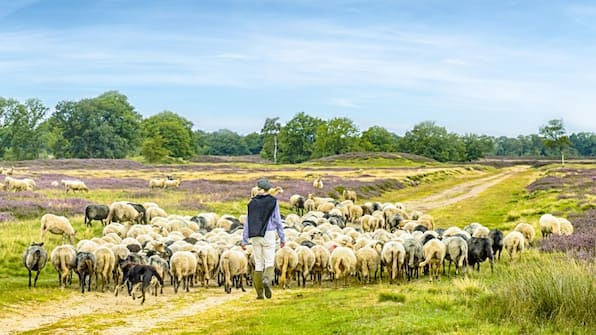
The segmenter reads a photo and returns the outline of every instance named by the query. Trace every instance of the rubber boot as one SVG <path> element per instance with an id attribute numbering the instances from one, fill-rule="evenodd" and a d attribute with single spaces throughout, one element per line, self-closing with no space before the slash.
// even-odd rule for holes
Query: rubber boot
<path id="1" fill-rule="evenodd" d="M 270 299 L 272 295 L 271 288 L 272 283 L 274 276 L 274 267 L 268 267 L 264 269 L 263 278 L 263 285 L 265 297 L 268 299 Z"/>
<path id="2" fill-rule="evenodd" d="M 253 284 L 255 288 L 257 294 L 257 298 L 255 299 L 264 299 L 263 292 L 263 271 L 255 271 L 253 274 Z"/>

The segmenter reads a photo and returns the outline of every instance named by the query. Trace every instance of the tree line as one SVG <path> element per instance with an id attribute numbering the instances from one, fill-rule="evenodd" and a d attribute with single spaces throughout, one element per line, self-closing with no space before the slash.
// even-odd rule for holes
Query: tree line
<path id="1" fill-rule="evenodd" d="M 486 156 L 525 156 L 542 157 L 564 155 L 575 157 L 596 156 L 596 134 L 592 132 L 575 133 L 567 136 L 562 120 L 552 120 L 540 128 L 538 134 L 522 135 L 515 137 L 496 137 L 469 133 L 462 135 L 451 132 L 432 121 L 423 121 L 400 137 L 381 126 L 374 126 L 362 131 L 349 118 L 341 117 L 325 120 L 300 112 L 284 124 L 276 117 L 266 119 L 261 130 L 243 136 L 231 130 L 223 129 L 213 132 L 193 130 L 193 123 L 170 110 L 145 118 L 132 106 L 125 95 L 115 91 L 108 91 L 96 97 L 72 101 L 60 101 L 52 113 L 39 99 L 33 98 L 22 102 L 11 98 L 7 99 L 0 97 L 0 160 L 26 160 L 42 158 L 120 158 L 141 156 L 149 163 L 187 160 L 198 155 L 257 155 L 277 163 L 299 163 L 312 159 L 350 152 L 402 152 L 420 155 L 443 162 L 451 161 L 458 162 L 473 161 Z"/>

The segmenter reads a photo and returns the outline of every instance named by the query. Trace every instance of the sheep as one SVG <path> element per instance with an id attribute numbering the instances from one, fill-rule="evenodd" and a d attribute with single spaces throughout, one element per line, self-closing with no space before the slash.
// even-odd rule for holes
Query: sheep
<path id="1" fill-rule="evenodd" d="M 153 218 L 158 217 L 167 217 L 167 213 L 162 208 L 154 206 L 152 206 L 146 208 L 146 217 L 148 222 L 151 222 Z"/>
<path id="2" fill-rule="evenodd" d="M 521 254 L 524 249 L 525 237 L 521 232 L 517 231 L 513 231 L 508 233 L 503 240 L 504 247 L 510 255 L 510 262 L 512 261 L 516 252 L 519 252 L 519 257 L 521 260 Z"/>
<path id="3" fill-rule="evenodd" d="M 501 253 L 503 248 L 503 241 L 504 235 L 502 231 L 496 229 L 492 229 L 489 234 L 489 238 L 491 241 L 492 248 L 493 252 L 493 256 L 499 260 L 500 260 Z M 498 254 L 498 259 L 497 257 Z"/>
<path id="4" fill-rule="evenodd" d="M 74 244 L 74 239 L 75 233 L 74 229 L 67 218 L 63 216 L 59 216 L 49 213 L 42 216 L 41 221 L 41 232 L 40 237 L 41 241 L 44 241 L 44 237 L 47 231 L 53 234 L 57 234 L 62 235 L 62 240 L 64 240 L 64 237 L 68 237 L 71 244 Z"/>
<path id="5" fill-rule="evenodd" d="M 147 218 L 146 209 L 142 204 L 137 203 L 127 202 L 127 204 L 133 207 L 140 215 L 137 219 L 136 222 L 140 224 L 141 223 L 146 225 L 147 224 L 148 224 Z"/>
<path id="6" fill-rule="evenodd" d="M 28 248 L 24 252 L 22 256 L 22 260 L 23 264 L 28 271 L 29 277 L 28 287 L 32 286 L 31 280 L 32 274 L 32 270 L 36 272 L 33 285 L 35 288 L 40 273 L 45 267 L 48 257 L 47 253 L 43 247 L 43 242 L 38 243 L 32 242 Z"/>
<path id="7" fill-rule="evenodd" d="M 301 216 L 304 215 L 305 203 L 305 198 L 299 194 L 295 194 L 290 197 L 289 201 L 290 205 L 291 208 L 295 209 L 296 213 L 297 214 Z"/>
<path id="8" fill-rule="evenodd" d="M 551 234 L 560 235 L 561 233 L 559 220 L 551 214 L 543 214 L 539 220 L 539 224 L 541 229 L 542 237 L 545 238 L 549 237 Z"/>
<path id="9" fill-rule="evenodd" d="M 64 185 L 65 189 L 65 193 L 68 193 L 69 190 L 73 192 L 78 191 L 83 191 L 88 192 L 88 189 L 84 182 L 83 182 L 79 180 L 61 180 L 61 183 Z"/>
<path id="10" fill-rule="evenodd" d="M 483 226 L 480 223 L 474 222 L 472 223 L 471 223 L 466 226 L 465 226 L 463 230 L 467 232 L 472 236 L 474 235 L 475 230 Z"/>
<path id="11" fill-rule="evenodd" d="M 315 211 L 316 207 L 315 201 L 312 199 L 307 199 L 306 198 L 304 208 L 305 206 L 305 211 L 310 212 Z"/>
<path id="12" fill-rule="evenodd" d="M 376 275 L 378 269 L 380 264 L 380 257 L 378 252 L 370 246 L 366 246 L 359 249 L 355 253 L 357 261 L 356 270 L 360 273 L 361 281 L 365 284 L 369 284 L 370 282 L 371 273 Z"/>
<path id="13" fill-rule="evenodd" d="M 139 212 L 131 205 L 125 202 L 114 202 L 108 207 L 110 207 L 108 215 L 106 219 L 109 225 L 114 221 L 122 223 L 123 222 L 131 222 L 129 223 L 138 222 L 141 220 L 143 214 Z"/>
<path id="14" fill-rule="evenodd" d="M 428 264 L 429 266 L 429 273 L 430 283 L 434 279 L 439 280 L 441 266 L 443 262 L 446 252 L 446 248 L 444 243 L 437 239 L 433 238 L 423 245 L 422 251 L 424 257 L 424 261 L 419 264 L 419 268 L 422 268 Z"/>
<path id="15" fill-rule="evenodd" d="M 329 263 L 330 253 L 326 248 L 320 245 L 316 245 L 311 248 L 315 256 L 315 261 L 312 268 L 312 272 L 314 276 L 314 281 L 321 285 L 323 272 L 327 271 Z"/>
<path id="16" fill-rule="evenodd" d="M 115 256 L 113 252 L 109 247 L 101 246 L 93 252 L 96 261 L 95 266 L 95 277 L 96 287 L 98 289 L 100 277 L 102 285 L 101 289 L 102 293 L 105 289 L 106 283 L 109 287 L 110 281 L 110 277 L 114 270 L 116 264 L 116 260 Z"/>
<path id="17" fill-rule="evenodd" d="M 124 225 L 116 222 L 112 222 L 105 226 L 103 230 L 103 235 L 106 236 L 110 234 L 114 234 L 121 238 L 122 238 L 126 237 L 128 229 L 129 228 Z"/>
<path id="18" fill-rule="evenodd" d="M 298 286 L 300 286 L 300 279 L 302 279 L 302 287 L 306 287 L 306 278 L 310 273 L 314 265 L 315 261 L 315 255 L 313 251 L 309 247 L 303 246 L 298 246 L 295 251 L 298 259 L 295 272 L 296 271 Z"/>
<path id="19" fill-rule="evenodd" d="M 390 283 L 393 284 L 393 281 L 401 277 L 401 270 L 403 266 L 405 260 L 406 252 L 404 246 L 401 242 L 395 241 L 389 241 L 384 244 L 381 254 L 381 261 L 383 265 L 387 267 Z"/>
<path id="20" fill-rule="evenodd" d="M 87 284 L 87 291 L 90 291 L 91 287 L 92 276 L 95 271 L 95 257 L 93 253 L 85 252 L 78 252 L 74 260 L 73 267 L 78 276 L 80 284 L 81 289 L 81 293 L 85 293 L 85 284 Z"/>
<path id="21" fill-rule="evenodd" d="M 279 285 L 283 288 L 289 288 L 289 281 L 287 281 L 292 275 L 296 268 L 298 264 L 298 256 L 296 252 L 290 247 L 287 243 L 283 248 L 278 249 L 275 253 L 275 267 L 279 274 Z"/>
<path id="22" fill-rule="evenodd" d="M 84 224 L 87 226 L 91 226 L 92 220 L 99 220 L 105 226 L 106 224 L 104 220 L 107 218 L 109 211 L 109 206 L 92 204 L 93 205 L 87 205 L 85 209 L 85 213 Z"/>
<path id="23" fill-rule="evenodd" d="M 486 238 L 476 238 L 472 237 L 468 242 L 468 262 L 470 266 L 474 269 L 477 264 L 476 270 L 480 272 L 480 263 L 484 262 L 487 259 L 489 259 L 491 270 L 493 273 L 493 265 L 494 259 L 492 247 L 490 239 Z"/>
<path id="24" fill-rule="evenodd" d="M 12 192 L 23 191 L 29 191 L 33 190 L 33 186 L 30 181 L 30 180 L 19 179 L 13 178 L 9 176 L 5 176 L 5 186 L 8 191 L 14 191 Z"/>
<path id="25" fill-rule="evenodd" d="M 364 213 L 362 207 L 357 205 L 348 205 L 348 221 L 350 222 L 354 222 L 358 219 L 363 216 Z"/>
<path id="26" fill-rule="evenodd" d="M 50 254 L 50 259 L 52 264 L 58 273 L 59 282 L 61 287 L 65 287 L 68 279 L 72 283 L 72 265 L 76 257 L 76 251 L 72 245 L 65 244 L 55 247 Z"/>
<path id="27" fill-rule="evenodd" d="M 156 271 L 163 280 L 165 280 L 166 276 L 170 274 L 170 269 L 168 261 L 156 254 L 151 256 L 150 256 L 148 260 L 148 265 L 149 265 L 153 266 Z M 161 285 L 160 288 L 160 293 L 163 294 L 163 285 Z M 157 295 L 157 287 L 155 287 L 154 295 Z"/>
<path id="28" fill-rule="evenodd" d="M 324 185 L 321 177 L 317 177 L 313 182 L 313 188 L 315 188 L 315 190 L 319 190 L 323 189 Z"/>
<path id="29" fill-rule="evenodd" d="M 172 188 L 177 188 L 180 186 L 181 182 L 181 180 L 179 179 L 171 179 L 173 180 L 168 179 L 164 181 L 163 185 L 163 189 Z"/>
<path id="30" fill-rule="evenodd" d="M 453 236 L 443 240 L 446 250 L 445 257 L 443 263 L 443 273 L 445 273 L 445 268 L 444 261 L 447 260 L 449 261 L 449 266 L 447 270 L 447 274 L 450 275 L 450 271 L 451 263 L 454 262 L 455 264 L 455 275 L 457 275 L 460 270 L 465 273 L 465 266 L 467 266 L 468 248 L 467 242 L 462 238 L 458 236 Z M 481 229 L 479 229 L 474 233 L 476 234 Z"/>
<path id="31" fill-rule="evenodd" d="M 570 235 L 572 234 L 574 230 L 573 226 L 569 220 L 565 218 L 559 217 L 557 218 L 560 224 L 560 233 L 563 235 Z"/>
<path id="32" fill-rule="evenodd" d="M 222 252 L 220 259 L 220 270 L 223 274 L 224 278 L 224 289 L 226 293 L 230 294 L 232 289 L 233 282 L 236 281 L 236 288 L 240 288 L 245 293 L 242 276 L 248 273 L 248 260 L 246 256 L 241 250 L 230 249 Z"/>
<path id="33" fill-rule="evenodd" d="M 518 223 L 514 229 L 514 231 L 521 232 L 524 237 L 525 241 L 525 245 L 529 246 L 532 245 L 533 239 L 534 241 L 535 231 L 533 226 L 527 223 Z"/>
<path id="34" fill-rule="evenodd" d="M 150 189 L 159 188 L 164 188 L 164 186 L 166 179 L 160 178 L 152 178 L 151 180 L 150 178 L 149 185 Z"/>
<path id="35" fill-rule="evenodd" d="M 355 191 L 344 189 L 342 193 L 344 200 L 350 200 L 354 202 L 352 203 L 356 203 L 357 199 L 357 194 Z"/>
<path id="36" fill-rule="evenodd" d="M 209 280 L 216 274 L 217 268 L 219 261 L 220 256 L 216 248 L 209 244 L 197 245 L 196 249 L 197 253 L 196 254 L 198 260 L 197 267 L 197 273 L 199 278 L 202 279 L 204 287 L 209 287 Z"/>
<path id="37" fill-rule="evenodd" d="M 472 235 L 472 237 L 481 238 L 488 238 L 490 231 L 487 227 L 481 226 L 475 229 Z"/>
<path id="38" fill-rule="evenodd" d="M 350 274 L 355 271 L 357 260 L 353 250 L 347 247 L 343 247 L 339 246 L 334 249 L 331 253 L 329 260 L 329 266 L 331 270 L 334 275 L 335 286 L 337 287 L 339 279 L 344 278 L 344 286 L 347 287 Z"/>
<path id="39" fill-rule="evenodd" d="M 422 245 L 418 239 L 411 237 L 404 239 L 403 243 L 406 254 L 405 261 L 405 265 L 406 275 L 409 282 L 415 274 L 417 279 L 418 276 L 419 263 L 423 260 Z"/>
<path id="40" fill-rule="evenodd" d="M 424 214 L 418 218 L 418 220 L 420 224 L 425 226 L 427 229 L 432 230 L 434 229 L 434 218 L 429 214 Z"/>
<path id="41" fill-rule="evenodd" d="M 173 280 L 174 292 L 177 293 L 179 287 L 182 281 L 182 289 L 189 293 L 189 287 L 192 281 L 192 277 L 196 272 L 197 262 L 197 258 L 192 252 L 188 251 L 178 251 L 173 253 L 169 263 L 171 275 Z"/>

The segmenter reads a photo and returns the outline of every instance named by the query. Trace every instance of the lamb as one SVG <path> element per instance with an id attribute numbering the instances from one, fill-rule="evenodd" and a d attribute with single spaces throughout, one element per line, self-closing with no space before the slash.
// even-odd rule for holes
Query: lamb
<path id="1" fill-rule="evenodd" d="M 489 238 L 491 242 L 493 253 L 494 258 L 497 258 L 497 254 L 498 256 L 499 261 L 503 247 L 503 241 L 504 235 L 502 231 L 496 229 L 492 229 L 489 234 Z"/>
<path id="2" fill-rule="evenodd" d="M 72 245 L 65 244 L 55 247 L 50 254 L 50 259 L 52 264 L 58 273 L 59 282 L 61 287 L 65 287 L 68 280 L 71 284 L 72 280 L 72 265 L 76 257 L 76 251 Z"/>
<path id="3" fill-rule="evenodd" d="M 433 279 L 439 280 L 440 272 L 443 261 L 446 253 L 446 249 L 445 245 L 439 239 L 433 238 L 423 245 L 423 249 L 422 250 L 424 258 L 424 261 L 419 264 L 419 268 L 422 268 L 428 264 L 429 266 L 429 274 L 430 280 L 432 283 Z"/>
<path id="4" fill-rule="evenodd" d="M 532 245 L 533 239 L 534 241 L 535 231 L 533 226 L 527 223 L 518 223 L 514 229 L 514 231 L 521 232 L 524 237 L 525 241 L 525 245 L 529 246 Z"/>
<path id="5" fill-rule="evenodd" d="M 242 276 L 248 273 L 248 260 L 245 254 L 240 250 L 230 249 L 222 252 L 220 259 L 220 270 L 223 274 L 224 278 L 224 289 L 226 293 L 230 294 L 232 289 L 233 282 L 236 281 L 236 288 L 240 288 L 245 293 Z"/>
<path id="6" fill-rule="evenodd" d="M 344 200 L 350 200 L 354 202 L 352 203 L 356 203 L 357 199 L 357 194 L 355 191 L 344 189 L 344 191 L 342 193 Z"/>
<path id="7" fill-rule="evenodd" d="M 561 233 L 559 220 L 551 214 L 543 214 L 539 220 L 539 224 L 541 229 L 542 237 L 545 238 L 549 237 L 551 234 L 560 235 Z"/>
<path id="8" fill-rule="evenodd" d="M 329 260 L 329 266 L 334 275 L 335 286 L 337 287 L 339 279 L 344 278 L 344 286 L 347 287 L 350 274 L 355 271 L 356 267 L 357 261 L 356 257 L 354 253 L 351 249 L 347 247 L 343 247 L 339 246 L 334 249 L 331 253 Z"/>
<path id="9" fill-rule="evenodd" d="M 289 198 L 290 207 L 296 210 L 296 214 L 300 215 L 300 216 L 304 215 L 305 203 L 305 198 L 302 196 L 298 194 L 294 194 Z"/>
<path id="10" fill-rule="evenodd" d="M 466 241 L 462 238 L 458 236 L 455 236 L 447 238 L 442 242 L 445 244 L 446 251 L 444 260 L 449 260 L 449 266 L 447 272 L 448 276 L 450 273 L 451 262 L 455 262 L 455 274 L 456 276 L 461 269 L 465 274 L 465 267 L 467 264 L 468 250 L 468 246 Z M 443 273 L 445 273 L 445 267 L 443 261 Z M 474 233 L 476 234 L 481 229 L 479 229 Z"/>
<path id="11" fill-rule="evenodd" d="M 493 273 L 493 265 L 494 259 L 492 247 L 490 239 L 486 238 L 476 238 L 472 237 L 468 242 L 468 262 L 470 266 L 474 269 L 477 264 L 476 270 L 480 272 L 480 263 L 484 262 L 487 259 L 489 259 L 491 270 Z"/>
<path id="12" fill-rule="evenodd" d="M 510 262 L 512 261 L 516 252 L 519 252 L 519 257 L 521 260 L 521 254 L 524 249 L 525 237 L 521 232 L 517 231 L 513 231 L 508 233 L 503 240 L 504 247 L 510 255 Z"/>
<path id="13" fill-rule="evenodd" d="M 102 285 L 101 288 L 102 293 L 105 289 L 105 286 L 110 284 L 110 278 L 114 270 L 116 264 L 116 260 L 115 256 L 113 252 L 109 247 L 101 246 L 94 251 L 93 254 L 96 260 L 95 267 L 96 289 L 99 285 L 100 277 Z"/>
<path id="14" fill-rule="evenodd" d="M 574 230 L 573 226 L 570 221 L 565 218 L 559 217 L 557 218 L 560 224 L 560 231 L 562 235 L 570 235 L 572 234 Z"/>
<path id="15" fill-rule="evenodd" d="M 29 277 L 28 287 L 31 287 L 31 283 L 32 271 L 36 272 L 33 285 L 35 288 L 40 273 L 45 267 L 48 257 L 47 253 L 43 247 L 43 242 L 38 243 L 32 242 L 28 248 L 24 252 L 22 256 L 22 260 L 23 264 L 28 271 Z"/>
<path id="16" fill-rule="evenodd" d="M 406 253 L 405 262 L 406 275 L 409 282 L 413 277 L 414 275 L 418 278 L 419 263 L 423 260 L 422 245 L 416 238 L 411 237 L 405 239 L 403 243 Z"/>
<path id="17" fill-rule="evenodd" d="M 44 241 L 44 237 L 47 231 L 53 234 L 57 234 L 62 235 L 62 241 L 66 237 L 68 237 L 71 244 L 74 244 L 74 239 L 75 233 L 74 229 L 67 218 L 63 216 L 59 216 L 49 213 L 42 216 L 41 221 L 41 241 Z"/>
<path id="18" fill-rule="evenodd" d="M 279 274 L 279 283 L 282 288 L 289 288 L 289 284 L 288 280 L 291 276 L 295 270 L 298 264 L 298 256 L 294 250 L 288 245 L 284 247 L 277 250 L 275 254 L 275 267 Z"/>
<path id="19" fill-rule="evenodd" d="M 379 254 L 376 250 L 369 246 L 364 247 L 359 249 L 355 253 L 357 261 L 356 269 L 359 273 L 361 277 L 361 281 L 365 284 L 369 284 L 370 282 L 371 273 L 376 275 L 378 269 L 380 264 L 380 258 Z"/>
<path id="20" fill-rule="evenodd" d="M 64 185 L 65 189 L 65 193 L 68 193 L 69 190 L 73 192 L 78 191 L 83 191 L 88 192 L 88 189 L 84 182 L 83 182 L 79 180 L 61 180 L 61 183 Z"/>
<path id="21" fill-rule="evenodd" d="M 91 226 L 92 220 L 99 220 L 105 226 L 106 224 L 104 220 L 107 218 L 109 211 L 109 206 L 92 204 L 85 207 L 85 213 L 84 224 L 87 226 Z"/>
<path id="22" fill-rule="evenodd" d="M 131 205 L 126 202 L 114 202 L 108 207 L 110 207 L 108 215 L 106 219 L 109 225 L 114 221 L 122 223 L 123 222 L 131 222 L 129 223 L 138 222 L 141 220 L 143 214 L 138 211 Z"/>
<path id="23" fill-rule="evenodd" d="M 81 289 L 81 293 L 85 293 L 85 286 L 87 283 L 87 291 L 90 291 L 91 287 L 92 276 L 95 271 L 95 257 L 92 253 L 86 252 L 78 252 L 75 258 L 72 266 L 77 274 L 79 279 Z"/>
<path id="24" fill-rule="evenodd" d="M 149 186 L 151 189 L 158 188 L 164 188 L 164 186 L 166 179 L 160 178 L 151 178 L 149 182 Z"/>
<path id="25" fill-rule="evenodd" d="M 177 293 L 179 286 L 182 281 L 182 289 L 189 293 L 189 288 L 192 282 L 192 277 L 196 272 L 197 262 L 197 258 L 192 252 L 188 251 L 178 251 L 173 253 L 172 257 L 170 259 L 170 267 L 171 275 L 173 280 L 174 292 Z"/>
<path id="26" fill-rule="evenodd" d="M 298 259 L 295 271 L 296 271 L 298 283 L 298 286 L 300 286 L 300 279 L 302 279 L 302 287 L 306 287 L 306 278 L 310 273 L 314 265 L 315 261 L 315 255 L 313 251 L 309 247 L 303 246 L 298 246 L 295 251 Z"/>
<path id="27" fill-rule="evenodd" d="M 406 253 L 404 246 L 401 242 L 395 241 L 389 241 L 384 244 L 381 254 L 381 261 L 384 266 L 387 267 L 390 283 L 393 284 L 393 281 L 401 277 L 401 270 L 404 264 Z"/>
<path id="28" fill-rule="evenodd" d="M 326 248 L 320 245 L 316 245 L 311 248 L 315 256 L 315 261 L 312 268 L 312 272 L 314 276 L 314 281 L 321 285 L 322 279 L 322 275 L 324 271 L 327 271 L 329 263 L 330 253 Z"/>

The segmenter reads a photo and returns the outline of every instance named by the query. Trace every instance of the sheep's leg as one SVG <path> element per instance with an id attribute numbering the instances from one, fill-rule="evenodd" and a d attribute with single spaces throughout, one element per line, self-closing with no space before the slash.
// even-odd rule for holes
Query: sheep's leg
<path id="1" fill-rule="evenodd" d="M 41 271 L 37 271 L 34 281 L 34 287 L 36 287 L 36 285 L 40 272 Z"/>
<path id="2" fill-rule="evenodd" d="M 28 287 L 31 287 L 31 279 L 32 273 L 31 275 L 31 270 L 28 269 L 29 277 Z"/>

